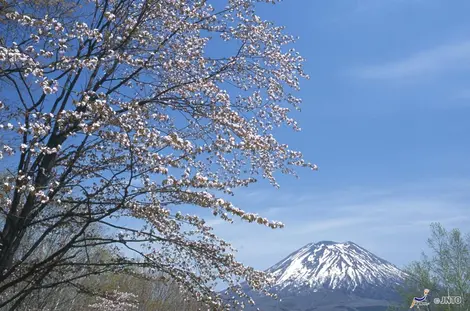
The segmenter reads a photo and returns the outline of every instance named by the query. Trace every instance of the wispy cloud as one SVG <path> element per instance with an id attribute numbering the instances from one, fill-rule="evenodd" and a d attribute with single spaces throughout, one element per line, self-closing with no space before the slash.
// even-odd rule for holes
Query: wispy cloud
<path id="1" fill-rule="evenodd" d="M 431 0 L 389 0 L 385 1 L 369 0 L 341 1 L 339 0 L 328 1 L 337 7 L 335 14 L 328 16 L 326 20 L 335 24 L 340 24 L 344 25 L 345 23 L 358 21 L 371 20 L 371 18 L 381 18 L 392 10 L 403 10 L 414 6 L 418 6 L 421 8 L 424 2 L 428 7 Z M 324 15 L 320 16 L 324 18 Z"/>
<path id="2" fill-rule="evenodd" d="M 385 8 L 394 7 L 398 5 L 403 5 L 418 4 L 422 2 L 422 0 L 390 0 L 386 1 L 366 0 L 356 0 L 355 5 L 354 12 L 357 13 L 371 12 L 375 12 L 378 10 L 382 10 Z"/>
<path id="3" fill-rule="evenodd" d="M 468 106 L 470 97 L 470 89 L 462 88 L 464 89 L 457 90 L 450 99 L 460 101 L 464 106 Z"/>
<path id="4" fill-rule="evenodd" d="M 271 195 L 265 205 L 277 205 L 258 212 L 285 222 L 286 228 L 274 231 L 261 226 L 242 223 L 231 225 L 219 223 L 215 227 L 216 232 L 234 244 L 239 250 L 240 259 L 258 268 L 267 268 L 294 250 L 308 243 L 319 240 L 354 241 L 396 264 L 400 265 L 417 258 L 426 245 L 430 222 L 441 222 L 444 226 L 466 228 L 470 223 L 470 218 L 465 216 L 468 209 L 470 181 L 462 180 L 441 180 L 439 181 L 397 185 L 383 189 L 374 189 L 357 187 L 330 193 L 299 195 L 297 201 L 286 201 L 280 196 Z M 238 203 L 250 210 L 250 201 Z"/>
<path id="5" fill-rule="evenodd" d="M 419 52 L 404 58 L 375 65 L 368 65 L 353 69 L 352 72 L 354 76 L 365 79 L 410 79 L 422 77 L 426 77 L 438 75 L 447 72 L 462 69 L 468 69 L 470 66 L 470 41 L 463 41 L 458 43 L 443 45 Z"/>

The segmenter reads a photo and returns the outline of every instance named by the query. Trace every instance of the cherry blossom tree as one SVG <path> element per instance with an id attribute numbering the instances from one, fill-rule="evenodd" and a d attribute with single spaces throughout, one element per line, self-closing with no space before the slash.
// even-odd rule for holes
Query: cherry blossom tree
<path id="1" fill-rule="evenodd" d="M 98 302 L 93 304 L 89 307 L 94 310 L 105 311 L 109 310 L 110 311 L 128 311 L 136 308 L 134 301 L 137 298 L 133 294 L 115 291 L 107 297 L 98 297 Z"/>
<path id="2" fill-rule="evenodd" d="M 299 80 L 307 77 L 302 68 L 303 58 L 290 46 L 295 40 L 280 27 L 262 19 L 254 12 L 259 2 L 277 2 L 248 0 L 207 1 L 203 0 L 85 0 L 55 1 L 55 6 L 29 6 L 27 1 L 11 1 L 1 10 L 0 71 L 0 119 L 2 168 L 6 173 L 3 183 L 0 236 L 0 308 L 19 309 L 24 300 L 35 291 L 66 284 L 72 286 L 87 276 L 138 267 L 143 270 L 162 273 L 178 283 L 183 290 L 211 308 L 237 306 L 237 299 L 229 303 L 213 289 L 214 281 L 224 281 L 238 297 L 245 297 L 238 284 L 242 282 L 259 291 L 270 281 L 267 275 L 237 261 L 229 243 L 216 236 L 200 215 L 205 210 L 229 223 L 236 219 L 281 229 L 283 224 L 244 210 L 224 199 L 236 189 L 264 179 L 277 188 L 276 172 L 295 175 L 296 167 L 317 168 L 304 160 L 301 153 L 278 141 L 272 133 L 279 127 L 289 127 L 296 131 L 301 130 L 290 114 L 302 101 L 293 94 L 299 89 Z M 117 254 L 107 259 L 94 259 L 87 255 L 88 249 L 105 246 L 115 250 Z M 58 233 L 62 237 L 45 253 L 43 245 Z M 192 206 L 193 213 L 182 212 L 184 206 Z M 123 219 L 133 219 L 133 225 L 124 225 Z M 103 298 L 102 304 L 112 304 Z"/>

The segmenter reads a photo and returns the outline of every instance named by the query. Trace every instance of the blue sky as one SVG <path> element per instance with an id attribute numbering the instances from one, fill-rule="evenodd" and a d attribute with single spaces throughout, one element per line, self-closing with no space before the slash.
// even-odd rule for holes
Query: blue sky
<path id="1" fill-rule="evenodd" d="M 301 113 L 296 116 L 303 130 L 299 133 L 285 132 L 279 136 L 293 148 L 302 150 L 307 159 L 319 165 L 319 172 L 300 171 L 300 179 L 280 177 L 281 188 L 276 190 L 265 183 L 237 192 L 234 202 L 246 210 L 254 211 L 285 223 L 286 229 L 274 230 L 250 224 L 226 225 L 217 220 L 211 220 L 216 232 L 230 241 L 239 249 L 238 259 L 263 270 L 306 243 L 320 240 L 353 241 L 400 267 L 417 258 L 425 247 L 431 221 L 439 221 L 448 228 L 469 228 L 470 176 L 470 121 L 470 36 L 470 1 L 400 0 L 331 0 L 327 1 L 287 0 L 277 5 L 261 5 L 259 15 L 287 27 L 287 31 L 300 37 L 296 48 L 307 59 L 306 68 L 312 79 L 303 82 L 300 94 L 304 101 Z"/>

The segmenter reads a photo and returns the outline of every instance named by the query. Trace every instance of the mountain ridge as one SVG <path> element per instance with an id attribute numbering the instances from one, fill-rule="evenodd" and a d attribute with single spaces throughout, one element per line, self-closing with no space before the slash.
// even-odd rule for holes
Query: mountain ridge
<path id="1" fill-rule="evenodd" d="M 388 287 L 392 285 L 399 285 L 406 275 L 394 265 L 352 242 L 319 241 L 315 243 L 310 243 L 292 253 L 267 270 L 275 279 L 274 287 L 278 290 L 290 289 L 294 290 L 300 287 L 306 287 L 319 290 L 320 289 L 342 290 L 348 292 L 356 292 L 360 289 L 365 290 L 372 286 Z"/>
<path id="2" fill-rule="evenodd" d="M 314 310 L 319 311 L 345 308 L 352 311 L 366 308 L 370 311 L 375 310 L 384 310 L 390 303 L 398 299 L 397 287 L 403 283 L 406 274 L 394 265 L 353 242 L 318 241 L 310 243 L 293 252 L 266 270 L 274 278 L 273 287 L 269 290 L 279 297 L 279 301 L 274 301 L 260 297 L 258 306 L 262 310 L 297 310 L 301 311 Z"/>

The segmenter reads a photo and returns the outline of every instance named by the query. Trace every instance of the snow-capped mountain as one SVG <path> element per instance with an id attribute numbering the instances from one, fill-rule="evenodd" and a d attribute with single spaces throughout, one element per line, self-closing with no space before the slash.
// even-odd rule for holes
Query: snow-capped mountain
<path id="1" fill-rule="evenodd" d="M 324 241 L 316 243 L 311 243 L 294 252 L 267 270 L 275 277 L 275 290 L 280 291 L 318 290 L 322 289 L 337 290 L 350 293 L 366 294 L 377 288 L 383 290 L 387 288 L 391 289 L 403 281 L 404 273 L 392 264 L 352 242 L 339 243 L 328 241 Z"/>
<path id="2" fill-rule="evenodd" d="M 274 278 L 274 284 L 271 291 L 277 294 L 280 299 L 274 302 L 271 298 L 257 297 L 257 307 L 266 311 L 277 310 L 294 311 L 320 311 L 345 309 L 350 311 L 355 310 L 385 310 L 390 303 L 398 298 L 397 287 L 404 282 L 405 273 L 387 261 L 378 257 L 372 253 L 352 242 L 339 243 L 330 241 L 323 241 L 316 243 L 311 243 L 294 252 L 267 270 Z"/>

